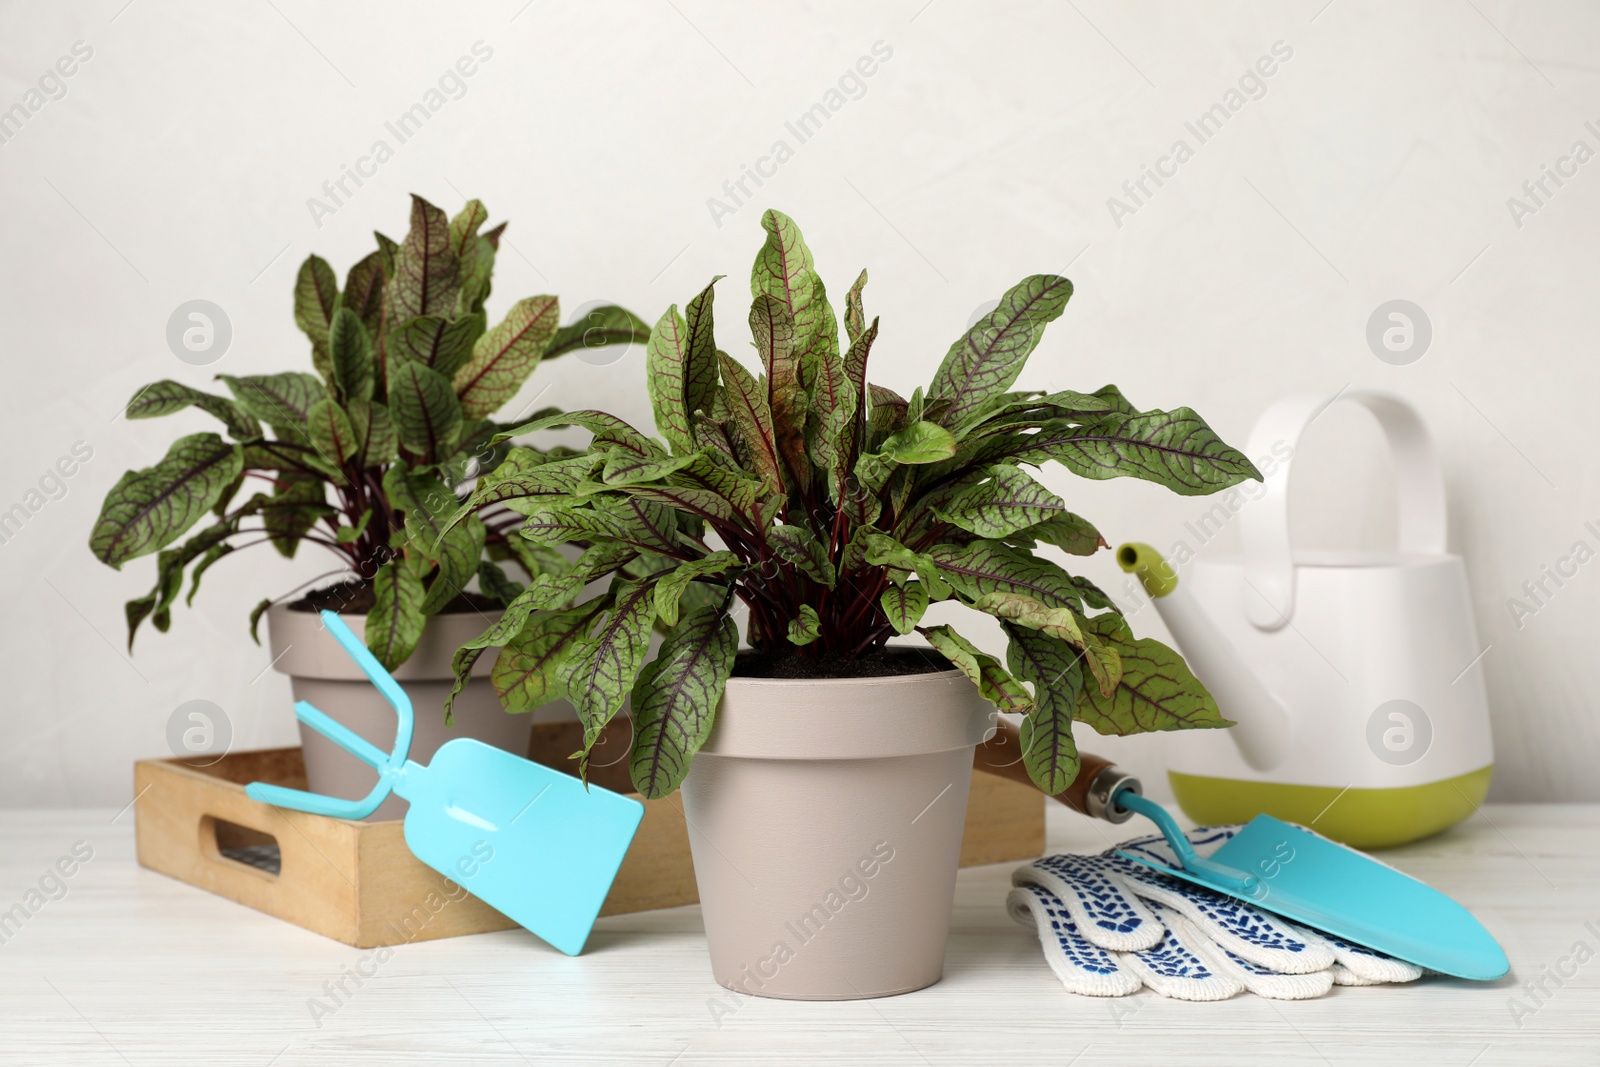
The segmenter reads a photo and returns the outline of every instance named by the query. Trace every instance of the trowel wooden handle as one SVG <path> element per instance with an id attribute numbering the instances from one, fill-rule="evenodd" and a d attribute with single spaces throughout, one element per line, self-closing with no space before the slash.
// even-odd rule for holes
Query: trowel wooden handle
<path id="1" fill-rule="evenodd" d="M 1082 814 L 1116 823 L 1125 822 L 1131 813 L 1108 803 L 1119 789 L 1130 788 L 1139 792 L 1141 787 L 1137 779 L 1119 770 L 1110 760 L 1088 753 L 1080 753 L 1080 772 L 1071 785 L 1053 798 Z M 975 750 L 974 765 L 976 769 L 1036 788 L 1022 761 L 1020 737 L 1016 726 L 1002 719 L 997 721 L 995 734 Z"/>

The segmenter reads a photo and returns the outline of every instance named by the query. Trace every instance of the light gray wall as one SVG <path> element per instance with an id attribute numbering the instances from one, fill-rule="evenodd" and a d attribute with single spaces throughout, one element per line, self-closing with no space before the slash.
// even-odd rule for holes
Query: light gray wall
<path id="1" fill-rule="evenodd" d="M 510 222 L 490 311 L 531 292 L 559 292 L 566 307 L 614 298 L 651 319 L 723 272 L 725 306 L 736 307 L 766 205 L 798 218 L 835 293 L 869 266 L 868 311 L 884 318 L 873 378 L 906 391 L 926 379 L 976 309 L 1026 272 L 1065 271 L 1078 293 L 1029 366 L 1023 386 L 1093 388 L 1113 380 L 1143 406 L 1193 405 L 1236 444 L 1269 399 L 1296 388 L 1387 387 L 1415 401 L 1441 442 L 1452 497 L 1451 539 L 1469 565 L 1499 746 L 1497 798 L 1600 800 L 1595 702 L 1600 563 L 1588 563 L 1519 628 L 1506 602 L 1581 540 L 1600 548 L 1593 422 L 1600 161 L 1590 161 L 1536 205 L 1521 189 L 1581 142 L 1600 150 L 1599 15 L 1588 4 L 1305 2 L 1291 4 L 933 3 L 718 5 L 692 0 L 602 4 L 192 4 L 111 1 L 0 8 L 0 108 L 17 102 L 81 40 L 93 53 L 0 149 L 5 228 L 0 257 L 0 510 L 20 502 L 78 441 L 93 454 L 0 550 L 5 701 L 0 804 L 110 804 L 128 799 L 131 760 L 166 753 L 166 722 L 181 702 L 207 698 L 227 710 L 238 747 L 291 742 L 288 687 L 244 633 L 249 607 L 324 570 L 324 559 L 281 560 L 262 549 L 219 563 L 192 609 L 125 655 L 121 604 L 153 581 L 149 558 L 110 572 L 84 546 L 101 497 L 124 469 L 154 463 L 174 435 L 207 427 L 202 415 L 130 424 L 116 414 L 141 383 L 305 366 L 288 296 L 297 265 L 313 249 L 342 269 L 367 250 L 374 226 L 398 236 L 411 190 L 451 209 L 473 195 Z M 1380 546 L 1393 536 L 1392 479 L 1364 413 L 1335 410 L 1317 423 L 1302 449 L 1295 528 L 1305 544 Z M 1117 539 L 1169 544 L 1208 505 L 1137 483 L 1081 483 L 1055 468 L 1044 477 Z M 540 370 L 524 396 L 570 408 L 602 405 L 647 424 L 640 349 L 610 368 L 569 359 Z M 191 368 L 169 352 L 164 333 L 173 309 L 199 297 L 225 308 L 234 336 L 220 363 Z M 1364 330 L 1375 307 L 1400 297 L 1425 308 L 1435 337 L 1419 362 L 1392 367 L 1369 351 Z M 479 41 L 493 54 L 405 145 L 385 129 Z M 1279 43 L 1291 53 L 1205 144 L 1186 128 Z M 306 203 L 382 138 L 395 152 L 336 212 L 315 220 Z M 888 53 L 805 144 L 786 128 L 875 48 Z M 1129 213 L 1107 204 L 1182 139 L 1194 155 Z M 707 206 L 782 139 L 793 154 L 730 215 Z M 1162 766 L 1158 742 L 1095 743 L 1149 774 Z M 722 346 L 742 351 L 738 315 L 725 315 Z M 1118 585 L 1109 558 L 1088 574 Z"/>

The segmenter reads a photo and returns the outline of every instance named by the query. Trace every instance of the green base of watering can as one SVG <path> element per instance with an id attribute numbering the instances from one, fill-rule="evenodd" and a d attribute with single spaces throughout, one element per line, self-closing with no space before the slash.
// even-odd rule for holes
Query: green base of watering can
<path id="1" fill-rule="evenodd" d="M 1487 795 L 1493 765 L 1455 777 L 1410 787 L 1363 789 L 1260 782 L 1167 772 L 1179 808 L 1199 825 L 1246 823 L 1261 813 L 1307 827 L 1328 838 L 1355 848 L 1386 848 L 1405 844 L 1436 834 L 1470 816 Z"/>

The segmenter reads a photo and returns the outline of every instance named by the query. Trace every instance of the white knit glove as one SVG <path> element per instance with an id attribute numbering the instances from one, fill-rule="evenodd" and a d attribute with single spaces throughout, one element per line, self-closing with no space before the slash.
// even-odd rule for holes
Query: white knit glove
<path id="1" fill-rule="evenodd" d="M 1145 987 L 1170 998 L 1200 1001 L 1223 1000 L 1245 990 L 1274 999 L 1304 999 L 1322 996 L 1333 986 L 1415 981 L 1423 973 L 1419 967 L 1304 927 L 1198 885 L 1164 875 L 1117 855 L 1115 848 L 1097 856 L 1065 854 L 1044 857 L 1016 870 L 1006 906 L 1016 922 L 1037 929 L 1048 963 L 1070 991 L 1091 996 L 1125 996 Z M 1200 856 L 1210 856 L 1240 829 L 1238 825 L 1192 829 L 1187 836 Z M 1180 866 L 1160 835 L 1125 842 L 1117 848 L 1145 854 L 1169 866 Z"/>

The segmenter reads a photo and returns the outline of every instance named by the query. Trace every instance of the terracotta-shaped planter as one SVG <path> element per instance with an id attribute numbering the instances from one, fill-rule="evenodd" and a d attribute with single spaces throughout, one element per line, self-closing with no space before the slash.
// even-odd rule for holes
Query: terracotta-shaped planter
<path id="1" fill-rule="evenodd" d="M 788 999 L 831 1000 L 895 995 L 926 987 L 942 976 L 975 745 L 982 741 L 994 710 L 955 670 L 917 675 L 837 680 L 731 679 L 707 743 L 695 757 L 682 791 L 714 978 L 722 985 L 748 994 Z"/>
<path id="2" fill-rule="evenodd" d="M 505 713 L 488 679 L 498 651 L 489 649 L 475 664 L 472 683 L 454 700 L 454 726 L 445 726 L 442 708 L 453 684 L 451 660 L 456 649 L 482 632 L 493 620 L 471 611 L 430 616 L 413 655 L 392 673 L 408 694 L 415 712 L 415 731 L 409 757 L 425 765 L 447 740 L 466 736 L 524 756 L 529 748 L 532 717 Z M 396 713 L 323 627 L 319 615 L 280 604 L 267 610 L 269 640 L 274 668 L 290 677 L 294 699 L 308 701 L 386 752 L 395 746 Z M 303 724 L 299 729 L 310 791 L 356 800 L 369 792 L 376 780 L 374 770 Z M 408 805 L 401 797 L 390 795 L 368 821 L 402 818 Z M 356 635 L 364 638 L 366 615 L 341 614 Z"/>

